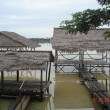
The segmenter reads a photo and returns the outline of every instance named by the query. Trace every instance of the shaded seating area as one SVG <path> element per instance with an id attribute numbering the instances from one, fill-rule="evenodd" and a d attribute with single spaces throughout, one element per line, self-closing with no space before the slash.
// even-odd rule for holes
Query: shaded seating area
<path id="1" fill-rule="evenodd" d="M 0 32 L 0 54 L 0 70 L 1 74 L 0 91 L 0 95 L 5 96 L 16 96 L 23 95 L 38 96 L 40 100 L 42 100 L 44 96 L 44 94 L 49 88 L 50 82 L 51 66 L 51 62 L 55 61 L 53 55 L 51 51 L 35 51 L 35 48 L 39 47 L 40 45 L 33 42 L 29 40 L 22 36 L 12 32 L 8 32 L 4 31 L 6 32 Z M 31 75 L 32 75 L 32 71 L 35 71 L 37 75 L 38 74 L 39 77 L 32 81 L 33 80 L 26 80 L 28 73 Z M 13 72 L 15 73 L 14 76 L 16 76 L 16 79 L 14 80 L 10 79 L 12 80 L 5 79 L 5 75 L 6 77 L 11 71 L 11 73 Z M 22 75 L 24 76 L 23 80 L 20 79 L 21 74 Z M 11 75 L 13 76 L 13 74 Z"/>
<path id="2" fill-rule="evenodd" d="M 99 104 L 102 109 L 110 110 L 110 101 L 106 101 L 104 100 L 109 99 L 110 95 L 107 90 L 108 86 L 109 83 L 110 85 L 110 80 L 108 79 L 106 79 L 106 87 L 104 87 L 102 88 L 100 84 L 92 73 L 96 73 L 98 71 L 93 71 L 94 68 L 95 70 L 100 68 L 101 71 L 97 73 L 101 73 L 104 77 L 109 76 L 104 73 L 104 70 L 105 68 L 109 70 L 109 73 L 107 74 L 110 74 L 110 51 L 110 39 L 105 40 L 103 34 L 106 31 L 110 29 L 97 29 L 91 30 L 86 34 L 76 33 L 78 34 L 69 34 L 65 29 L 61 28 L 55 28 L 54 31 L 53 38 L 52 36 L 51 41 L 53 49 L 55 49 L 55 60 L 54 65 L 55 63 L 55 72 L 58 73 L 64 73 L 64 67 L 70 67 L 70 66 L 74 68 L 74 69 L 72 72 L 72 73 L 77 71 L 78 75 L 83 78 L 82 84 L 83 84 L 87 87 L 91 94 L 92 98 L 95 98 L 97 103 Z M 100 103 L 100 98 L 103 101 L 101 102 Z M 97 57 L 95 56 L 96 54 L 97 56 Z M 69 70 L 71 68 L 67 69 Z M 69 71 L 68 73 L 70 73 Z"/>
<path id="3" fill-rule="evenodd" d="M 52 55 L 52 52 L 50 51 L 44 52 L 38 51 L 34 52 L 36 51 L 32 52 L 8 52 L 0 52 L 0 62 L 1 80 L 0 86 L 1 88 L 1 92 L 0 90 L 1 95 L 17 95 L 21 94 L 26 95 L 38 95 L 38 93 L 44 93 L 49 87 L 50 81 L 51 65 L 51 61 L 52 63 L 54 59 Z M 20 70 L 24 70 L 32 74 L 30 70 L 39 70 L 40 74 L 40 79 L 35 81 L 25 81 L 25 77 L 23 81 L 19 80 L 19 72 Z M 9 80 L 4 80 L 4 75 L 6 71 L 16 71 L 16 79 L 15 81 Z M 44 80 L 43 77 L 44 74 L 47 74 L 44 76 L 46 76 Z M 37 72 L 36 74 L 38 74 Z"/>
<path id="4" fill-rule="evenodd" d="M 88 69 L 95 68 L 93 69 L 97 69 L 97 67 L 102 67 L 102 65 L 109 68 L 109 72 L 110 70 L 110 61 L 109 63 L 110 56 L 109 58 L 110 52 L 110 39 L 105 40 L 103 34 L 106 31 L 110 29 L 97 29 L 91 30 L 87 33 L 89 34 L 77 33 L 76 35 L 74 34 L 69 34 L 65 29 L 61 28 L 54 28 L 53 38 L 52 36 L 51 41 L 53 49 L 55 49 L 55 72 L 57 73 L 66 72 L 61 70 L 65 68 L 66 67 L 73 66 L 75 68 L 75 66 L 73 65 L 78 65 L 82 63 L 82 60 L 86 67 L 87 64 Z M 76 69 L 75 69 L 71 72 L 77 72 Z"/>

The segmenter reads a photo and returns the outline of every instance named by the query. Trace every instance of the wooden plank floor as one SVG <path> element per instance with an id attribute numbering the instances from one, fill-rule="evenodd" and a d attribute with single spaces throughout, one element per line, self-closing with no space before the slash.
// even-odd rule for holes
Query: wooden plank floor
<path id="1" fill-rule="evenodd" d="M 2 88 L 1 83 L 0 81 L 0 93 L 3 94 L 16 94 L 17 95 L 18 94 L 19 96 L 19 93 L 23 93 L 23 95 L 28 95 L 28 93 L 33 94 L 31 95 L 35 94 L 33 95 L 37 94 L 36 95 L 40 92 L 41 86 L 41 82 L 39 81 L 25 81 L 25 82 L 22 87 L 21 89 L 20 89 L 22 82 L 22 81 L 17 82 L 19 81 L 14 81 L 6 80 L 4 83 L 4 88 L 2 91 L 1 86 Z M 43 81 L 42 84 L 42 92 L 44 92 L 49 86 L 50 82 L 45 83 L 47 82 L 45 81 Z"/>
<path id="2" fill-rule="evenodd" d="M 67 60 L 59 59 L 61 60 L 57 60 L 57 65 L 76 65 L 74 64 L 78 65 L 81 64 L 81 61 L 77 60 Z M 91 65 L 89 64 L 94 65 L 109 65 L 109 63 L 103 60 L 85 60 L 84 63 L 85 64 Z"/>

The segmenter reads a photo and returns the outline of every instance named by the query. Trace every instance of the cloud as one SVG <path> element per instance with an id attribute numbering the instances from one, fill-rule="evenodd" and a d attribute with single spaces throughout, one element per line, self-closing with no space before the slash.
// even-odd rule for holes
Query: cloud
<path id="1" fill-rule="evenodd" d="M 44 38 L 51 37 L 52 37 L 53 29 L 52 27 L 47 27 L 49 28 L 45 27 L 27 27 L 23 26 L 25 27 L 19 27 L 21 28 L 15 27 L 7 28 L 5 27 L 1 28 L 0 26 L 0 29 L 2 32 L 5 28 L 6 31 L 16 32 L 23 36 L 28 37 L 26 38 L 31 38 L 31 37 L 35 38 L 46 37 Z"/>
<path id="2" fill-rule="evenodd" d="M 52 34 L 53 27 L 57 27 L 59 26 L 61 21 L 66 19 L 70 19 L 71 18 L 71 14 L 76 12 L 77 11 L 81 11 L 88 8 L 96 8 L 100 7 L 97 2 L 96 0 L 0 0 L 0 27 L 1 30 L 5 29 L 11 31 L 19 32 L 27 36 L 30 31 L 29 37 L 30 35 L 31 37 L 31 32 L 33 37 L 37 33 L 39 37 L 43 37 L 47 36 L 48 37 L 52 36 L 53 32 Z"/>
<path id="3" fill-rule="evenodd" d="M 87 8 L 88 4 L 90 6 L 91 4 L 95 4 L 96 3 L 97 5 L 97 1 L 95 0 L 78 0 L 74 2 L 74 0 L 7 0 L 9 1 L 5 0 L 4 1 L 0 1 L 2 2 L 2 6 L 7 9 L 8 7 L 13 13 L 14 11 L 13 9 L 21 11 L 20 13 L 24 13 L 24 11 L 26 15 L 26 13 L 30 13 L 31 12 L 32 14 L 32 11 L 37 12 L 42 11 L 40 12 L 45 11 L 49 11 L 46 13 L 53 11 L 53 13 L 56 12 L 60 12 L 65 11 L 71 8 L 75 9 L 73 8 L 80 9 L 81 7 L 85 7 L 86 6 Z"/>

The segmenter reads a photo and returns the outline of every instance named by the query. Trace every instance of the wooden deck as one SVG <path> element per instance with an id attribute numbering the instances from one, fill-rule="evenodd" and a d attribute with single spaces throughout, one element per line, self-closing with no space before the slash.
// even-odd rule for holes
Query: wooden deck
<path id="1" fill-rule="evenodd" d="M 87 87 L 91 93 L 92 97 L 93 98 L 97 99 L 97 101 L 103 110 L 110 110 L 110 102 L 106 102 L 105 99 L 110 97 L 110 96 L 107 91 L 107 87 L 105 91 L 105 88 L 101 88 L 100 84 L 99 83 L 95 77 L 91 75 L 91 73 L 86 69 L 88 68 L 80 68 L 78 69 L 80 74 L 84 80 L 84 83 Z M 100 97 L 102 100 L 102 102 L 99 101 Z"/>
<path id="2" fill-rule="evenodd" d="M 55 63 L 57 63 L 57 65 L 74 65 L 81 64 L 81 61 L 77 60 L 59 60 Z M 84 62 L 85 66 L 86 64 L 91 65 L 109 65 L 109 63 L 103 60 L 94 60 L 96 61 L 90 60 L 85 60 Z"/>
<path id="3" fill-rule="evenodd" d="M 3 95 L 21 95 L 19 94 L 24 95 L 39 95 L 39 93 L 44 92 L 49 88 L 49 86 L 50 82 L 48 81 L 49 82 L 44 81 L 40 82 L 42 81 L 25 81 L 25 82 L 21 88 L 22 82 L 23 81 L 14 81 L 6 80 L 5 79 L 4 84 L 2 89 L 2 85 L 0 81 L 0 94 Z M 42 87 L 41 85 L 42 82 Z"/>

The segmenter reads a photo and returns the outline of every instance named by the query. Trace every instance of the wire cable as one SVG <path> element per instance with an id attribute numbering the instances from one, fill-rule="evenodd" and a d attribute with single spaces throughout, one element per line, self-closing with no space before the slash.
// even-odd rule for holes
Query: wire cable
<path id="1" fill-rule="evenodd" d="M 86 51 L 87 54 L 91 59 L 96 60 L 101 60 L 103 59 L 108 55 L 103 56 L 101 59 L 96 59 L 94 58 Z M 109 53 L 108 51 L 107 55 L 108 54 Z"/>
<path id="2" fill-rule="evenodd" d="M 60 55 L 64 58 L 68 60 L 72 60 L 76 58 L 79 54 L 79 52 L 75 57 L 68 59 L 70 58 L 65 57 L 59 50 Z"/>

